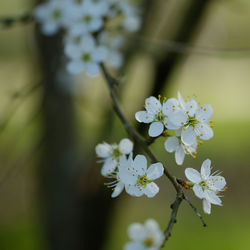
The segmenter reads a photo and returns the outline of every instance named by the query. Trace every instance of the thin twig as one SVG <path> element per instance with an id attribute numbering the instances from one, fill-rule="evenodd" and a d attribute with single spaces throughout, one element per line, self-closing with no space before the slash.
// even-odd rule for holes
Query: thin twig
<path id="1" fill-rule="evenodd" d="M 28 13 L 26 13 L 19 16 L 13 17 L 8 17 L 0 18 L 0 28 L 9 28 L 13 26 L 15 24 L 22 23 L 20 24 L 25 24 L 29 23 L 34 20 L 32 14 Z"/>
<path id="2" fill-rule="evenodd" d="M 193 210 L 195 213 L 200 219 L 202 223 L 203 227 L 207 227 L 207 225 L 202 216 L 199 212 L 198 210 L 185 195 L 183 198 L 189 205 Z"/>
<path id="3" fill-rule="evenodd" d="M 177 194 L 176 200 L 174 202 L 171 206 L 172 211 L 171 214 L 169 222 L 167 227 L 165 231 L 164 232 L 165 239 L 163 243 L 162 248 L 163 248 L 165 243 L 169 238 L 171 235 L 171 234 L 174 224 L 178 221 L 176 220 L 177 216 L 178 210 L 182 201 L 184 197 L 182 194 Z"/>
<path id="4" fill-rule="evenodd" d="M 28 86 L 24 89 L 20 91 L 15 92 L 11 97 L 10 103 L 6 106 L 8 106 L 7 112 L 3 118 L 1 118 L 0 127 L 0 133 L 3 132 L 6 127 L 11 119 L 14 115 L 19 107 L 21 106 L 21 102 L 22 102 L 28 97 L 36 90 L 42 85 L 40 84 L 35 84 Z M 13 106 L 10 109 L 10 105 L 15 105 Z M 17 105 L 17 100 L 18 102 L 19 100 L 19 105 Z M 16 102 L 14 102 L 15 100 Z"/>

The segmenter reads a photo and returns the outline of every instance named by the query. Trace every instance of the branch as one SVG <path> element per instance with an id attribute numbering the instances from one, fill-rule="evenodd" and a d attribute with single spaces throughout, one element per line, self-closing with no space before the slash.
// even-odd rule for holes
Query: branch
<path id="1" fill-rule="evenodd" d="M 28 13 L 26 13 L 19 16 L 15 17 L 8 17 L 0 18 L 0 28 L 9 28 L 13 26 L 13 25 L 18 23 L 25 24 L 32 22 L 34 20 L 32 14 Z"/>
<path id="2" fill-rule="evenodd" d="M 105 64 L 101 64 L 101 68 L 105 78 L 106 82 L 111 98 L 114 110 L 121 121 L 128 134 L 139 144 L 140 144 L 151 160 L 153 162 L 159 162 L 156 157 L 150 149 L 148 143 L 144 138 L 133 126 L 127 119 L 123 113 L 120 107 L 114 91 L 114 86 L 118 84 L 119 82 L 109 74 L 104 65 Z M 173 227 L 176 222 L 177 213 L 180 205 L 183 200 L 187 201 L 192 208 L 200 219 L 201 219 L 204 226 L 206 225 L 203 219 L 195 207 L 185 196 L 183 192 L 181 184 L 178 183 L 178 179 L 170 173 L 164 165 L 164 173 L 173 185 L 176 191 L 176 199 L 171 206 L 172 211 L 170 219 L 167 227 L 164 233 L 165 237 L 164 242 L 162 246 L 163 247 L 165 243 L 171 235 Z"/>
<path id="3" fill-rule="evenodd" d="M 172 230 L 174 225 L 177 221 L 176 219 L 178 210 L 180 205 L 184 198 L 184 196 L 180 194 L 180 195 L 177 194 L 176 200 L 174 202 L 171 206 L 172 212 L 170 218 L 170 220 L 166 229 L 164 232 L 165 239 L 164 240 L 163 245 L 162 243 L 162 248 L 164 247 L 165 243 L 169 238 L 171 235 Z"/>
<path id="4" fill-rule="evenodd" d="M 193 210 L 197 216 L 198 216 L 202 223 L 203 227 L 207 227 L 207 225 L 202 216 L 199 212 L 198 210 L 185 195 L 183 198 Z"/>

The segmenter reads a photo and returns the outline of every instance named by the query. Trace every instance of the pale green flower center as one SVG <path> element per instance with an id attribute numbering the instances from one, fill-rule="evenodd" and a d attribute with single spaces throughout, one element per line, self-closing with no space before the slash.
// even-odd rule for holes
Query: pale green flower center
<path id="1" fill-rule="evenodd" d="M 195 115 L 193 116 L 188 116 L 188 120 L 186 124 L 184 125 L 186 126 L 190 126 L 195 127 L 196 124 L 201 123 L 196 119 Z"/>
<path id="2" fill-rule="evenodd" d="M 116 149 L 113 149 L 112 156 L 113 157 L 116 159 L 119 159 L 120 156 L 122 156 L 122 154 L 118 148 L 114 148 Z"/>
<path id="3" fill-rule="evenodd" d="M 59 19 L 62 15 L 62 14 L 61 10 L 57 9 L 56 9 L 52 12 L 52 17 L 53 15 L 54 19 Z"/>
<path id="4" fill-rule="evenodd" d="M 146 178 L 148 177 L 145 175 L 142 176 L 138 176 L 137 183 L 137 185 L 144 187 L 146 187 L 147 184 L 153 181 L 150 180 Z"/>
<path id="5" fill-rule="evenodd" d="M 85 15 L 84 17 L 83 15 L 83 21 L 87 23 L 89 23 L 92 19 L 93 18 L 89 15 Z"/>
<path id="6" fill-rule="evenodd" d="M 155 114 L 154 121 L 160 122 L 164 123 L 163 122 L 166 117 L 160 110 L 157 114 L 156 116 Z"/>
<path id="7" fill-rule="evenodd" d="M 153 245 L 154 241 L 154 239 L 150 237 L 146 238 L 144 241 L 144 245 L 147 247 L 149 247 Z"/>
<path id="8" fill-rule="evenodd" d="M 91 57 L 92 56 L 88 53 L 84 53 L 82 56 L 82 60 L 85 62 L 86 62 L 90 61 Z"/>

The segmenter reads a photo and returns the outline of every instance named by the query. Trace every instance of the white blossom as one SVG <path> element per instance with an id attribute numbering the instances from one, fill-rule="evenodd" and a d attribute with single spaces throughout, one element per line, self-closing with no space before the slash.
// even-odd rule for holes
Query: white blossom
<path id="1" fill-rule="evenodd" d="M 70 18 L 70 14 L 73 7 L 73 5 L 72 1 L 64 0 L 58 1 L 60 0 L 51 0 L 47 2 L 39 5 L 35 8 L 34 13 L 36 19 L 42 26 L 42 32 L 46 35 L 53 35 L 58 32 L 58 30 L 62 28 L 63 27 L 67 26 L 67 23 Z"/>
<path id="2" fill-rule="evenodd" d="M 220 193 L 225 190 L 226 183 L 225 178 L 219 175 L 218 176 L 216 172 L 212 174 L 211 173 L 211 161 L 207 158 L 202 164 L 200 173 L 196 170 L 192 168 L 188 168 L 185 170 L 185 174 L 189 181 L 191 181 L 193 185 L 193 188 L 192 188 L 194 192 L 197 197 L 203 200 L 203 208 L 205 213 L 210 214 L 211 212 L 211 204 L 218 205 L 222 206 L 222 202 L 220 198 Z"/>
<path id="3" fill-rule="evenodd" d="M 176 132 L 176 136 L 171 136 L 166 140 L 164 144 L 166 151 L 170 153 L 174 152 L 175 154 L 175 158 L 176 162 L 178 165 L 182 165 L 185 157 L 185 155 L 190 155 L 194 158 L 196 158 L 196 154 L 197 154 L 196 150 L 197 146 L 197 142 L 195 140 L 195 143 L 191 145 L 185 145 L 181 140 L 181 136 L 180 138 L 181 132 L 182 131 L 178 130 Z"/>
<path id="4" fill-rule="evenodd" d="M 178 101 L 174 99 L 175 104 L 172 109 L 169 109 L 167 114 L 168 116 L 168 121 L 175 126 L 176 129 L 182 128 L 181 137 L 182 142 L 186 145 L 193 145 L 196 141 L 197 137 L 203 140 L 210 140 L 213 136 L 213 131 L 208 123 L 211 116 L 213 112 L 211 105 L 204 105 L 199 108 L 197 102 L 193 98 L 186 102 L 183 99 L 179 91 L 178 94 Z"/>
<path id="5" fill-rule="evenodd" d="M 124 43 L 124 39 L 122 36 L 118 35 L 111 34 L 110 32 L 104 32 L 106 31 L 102 32 L 101 33 L 98 40 L 100 44 L 105 46 L 106 47 L 108 51 L 106 60 L 107 64 L 113 68 L 119 68 L 122 66 L 124 59 L 122 54 L 120 50 Z"/>
<path id="6" fill-rule="evenodd" d="M 105 142 L 96 146 L 96 153 L 99 158 L 101 158 L 104 163 L 102 168 L 101 173 L 103 176 L 107 176 L 113 173 L 117 167 L 119 163 L 122 156 L 128 155 L 132 152 L 133 148 L 133 142 L 126 138 L 120 141 L 119 145 L 115 144 L 111 145 Z"/>
<path id="7" fill-rule="evenodd" d="M 136 112 L 135 117 L 137 121 L 144 123 L 151 123 L 149 129 L 148 134 L 149 132 L 149 136 L 154 137 L 161 135 L 164 130 L 164 120 L 166 116 L 166 115 L 163 111 L 162 105 L 160 101 L 156 98 L 152 96 L 145 100 L 145 107 L 146 111 L 140 111 Z"/>
<path id="8" fill-rule="evenodd" d="M 124 250 L 156 250 L 160 249 L 161 245 L 163 244 L 164 236 L 163 232 L 161 231 L 157 222 L 156 221 L 152 219 L 147 219 L 144 224 L 136 223 L 131 224 L 128 229 L 128 234 L 131 241 L 125 245 Z"/>
<path id="9" fill-rule="evenodd" d="M 104 61 L 107 55 L 107 51 L 105 47 L 103 46 L 97 46 L 95 41 L 93 37 L 89 35 L 85 35 L 81 40 L 80 44 L 77 46 L 70 44 L 66 45 L 65 50 L 66 55 L 68 56 L 70 60 L 68 64 L 67 65 L 67 69 L 70 73 L 74 74 L 78 74 L 84 71 L 89 75 L 91 76 L 95 76 L 99 74 L 100 68 L 100 63 Z"/>
<path id="10" fill-rule="evenodd" d="M 141 155 L 137 155 L 134 160 L 130 160 L 129 164 L 124 165 L 120 161 L 119 174 L 119 178 L 125 185 L 126 192 L 132 196 L 140 197 L 145 194 L 147 197 L 151 198 L 155 196 L 159 192 L 159 188 L 153 181 L 157 179 L 163 175 L 164 170 L 163 166 L 160 162 L 152 164 L 148 169 L 147 166 L 147 161 L 145 156 Z"/>

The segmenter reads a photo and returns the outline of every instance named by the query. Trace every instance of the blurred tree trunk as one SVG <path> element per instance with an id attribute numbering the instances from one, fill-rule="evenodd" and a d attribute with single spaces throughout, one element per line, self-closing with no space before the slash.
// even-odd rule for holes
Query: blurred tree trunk
<path id="1" fill-rule="evenodd" d="M 77 136 L 75 116 L 72 97 L 70 93 L 65 92 L 64 86 L 72 84 L 73 79 L 65 70 L 66 59 L 63 53 L 62 35 L 60 34 L 50 37 L 42 35 L 37 27 L 36 32 L 36 36 L 40 59 L 41 76 L 43 89 L 42 112 L 42 121 L 44 137 L 44 150 L 42 156 L 42 162 L 40 171 L 41 175 L 40 183 L 42 196 L 42 205 L 44 213 L 45 227 L 47 237 L 48 249 L 55 250 L 98 250 L 103 249 L 109 223 L 109 217 L 112 212 L 112 204 L 110 196 L 103 187 L 103 180 L 100 174 L 100 166 L 96 167 L 96 159 L 92 152 L 89 156 L 83 149 L 79 150 L 77 144 Z"/>
<path id="2" fill-rule="evenodd" d="M 66 84 L 72 84 L 72 79 L 65 71 L 65 59 L 62 52 L 62 40 L 60 35 L 50 37 L 46 37 L 37 32 L 37 42 L 40 53 L 41 71 L 43 90 L 42 112 L 44 139 L 44 149 L 42 157 L 41 176 L 41 185 L 46 227 L 48 238 L 49 249 L 58 250 L 82 250 L 83 248 L 81 219 L 83 212 L 80 205 L 80 193 L 78 189 L 79 166 L 77 153 L 76 132 L 74 109 L 71 95 L 64 92 L 62 86 Z"/>

